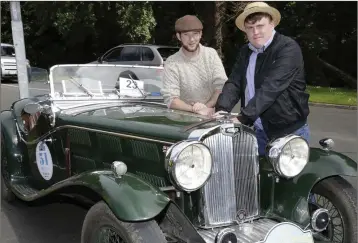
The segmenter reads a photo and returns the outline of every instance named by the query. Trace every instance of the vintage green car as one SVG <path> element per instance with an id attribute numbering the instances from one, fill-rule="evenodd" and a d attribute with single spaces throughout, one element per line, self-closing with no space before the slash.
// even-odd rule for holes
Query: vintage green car
<path id="1" fill-rule="evenodd" d="M 234 243 L 310 243 L 323 241 L 346 243 L 357 242 L 357 223 L 356 190 L 346 181 L 347 176 L 357 176 L 357 163 L 345 156 L 332 150 L 332 139 L 321 139 L 322 148 L 311 148 L 301 137 L 289 135 L 270 142 L 267 148 L 267 156 L 259 157 L 254 129 L 231 120 L 233 114 L 227 114 L 219 118 L 211 118 L 167 108 L 160 93 L 163 71 L 162 67 L 152 67 L 98 64 L 80 65 L 57 65 L 51 68 L 48 77 L 50 94 L 20 100 L 14 103 L 10 110 L 1 111 L 1 142 L 2 198 L 10 202 L 16 197 L 25 201 L 33 201 L 54 195 L 69 196 L 91 205 L 83 223 L 81 243 L 110 242 L 140 242 L 159 243 L 163 242 Z"/>

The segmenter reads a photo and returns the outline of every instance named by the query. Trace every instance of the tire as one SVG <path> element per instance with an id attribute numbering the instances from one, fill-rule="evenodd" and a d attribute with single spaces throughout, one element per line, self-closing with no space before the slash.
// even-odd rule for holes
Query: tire
<path id="1" fill-rule="evenodd" d="M 126 243 L 146 243 L 144 242 L 153 243 L 166 243 L 165 237 L 156 221 L 152 220 L 143 222 L 137 222 L 133 223 L 123 222 L 117 219 L 105 202 L 101 201 L 91 207 L 86 216 L 82 228 L 81 239 L 81 243 L 99 243 L 103 242 L 97 239 L 100 235 L 100 230 L 104 228 L 108 228 L 118 236 Z"/>
<path id="2" fill-rule="evenodd" d="M 16 197 L 15 196 L 13 192 L 11 190 L 9 186 L 7 180 L 6 182 L 7 176 L 5 175 L 8 175 L 7 166 L 8 161 L 6 153 L 6 149 L 4 139 L 2 135 L 1 138 L 1 199 L 5 201 L 10 202 L 14 201 Z"/>
<path id="3" fill-rule="evenodd" d="M 332 242 L 346 243 L 350 243 L 357 242 L 357 196 L 356 191 L 347 181 L 340 177 L 330 177 L 332 178 L 325 179 L 320 182 L 313 188 L 312 193 L 317 195 L 318 198 L 325 197 L 321 200 L 326 200 L 330 203 L 336 208 L 337 212 L 333 213 L 335 209 L 331 205 L 327 207 L 332 218 L 330 224 L 327 229 L 321 233 L 329 237 L 327 238 L 332 238 Z M 339 231 L 340 227 L 343 227 L 343 235 L 342 239 Z M 342 222 L 342 226 L 334 225 L 337 221 Z M 312 203 L 313 203 L 320 207 L 322 207 L 318 201 Z"/>

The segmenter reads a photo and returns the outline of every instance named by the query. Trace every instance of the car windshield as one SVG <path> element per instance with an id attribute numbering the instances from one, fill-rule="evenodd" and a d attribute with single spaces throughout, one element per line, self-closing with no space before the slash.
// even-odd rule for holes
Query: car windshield
<path id="1" fill-rule="evenodd" d="M 13 47 L 9 46 L 1 46 L 1 56 L 13 56 L 15 53 L 15 51 Z"/>
<path id="2" fill-rule="evenodd" d="M 50 79 L 51 95 L 54 100 L 79 99 L 126 99 L 131 98 L 138 99 L 163 99 L 160 91 L 162 87 L 162 81 L 163 67 L 132 66 L 128 65 L 94 64 L 85 64 L 81 65 L 57 65 L 51 68 L 50 73 Z"/>

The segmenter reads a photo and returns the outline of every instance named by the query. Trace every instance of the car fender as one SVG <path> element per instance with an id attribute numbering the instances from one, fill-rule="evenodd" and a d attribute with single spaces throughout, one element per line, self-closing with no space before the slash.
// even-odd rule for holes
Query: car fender
<path id="1" fill-rule="evenodd" d="M 70 178 L 66 181 L 73 185 L 80 185 L 85 186 L 91 189 L 101 196 L 101 198 L 105 201 L 116 216 L 123 221 L 139 221 L 151 219 L 158 215 L 167 205 L 170 201 L 169 197 L 164 193 L 154 186 L 131 173 L 128 173 L 120 177 L 116 176 L 112 171 L 95 171 L 93 172 L 86 172 Z"/>
<path id="2" fill-rule="evenodd" d="M 357 172 L 357 163 L 348 157 L 342 154 L 317 148 L 311 148 L 309 161 L 302 172 L 297 176 L 291 179 L 286 179 L 278 177 L 266 175 L 265 183 L 269 185 L 272 196 L 270 200 L 268 214 L 276 215 L 283 218 L 290 220 L 305 226 L 309 223 L 310 218 L 308 210 L 308 202 L 310 193 L 314 186 L 320 181 L 333 176 L 356 176 Z"/>
<path id="3" fill-rule="evenodd" d="M 55 184 L 48 188 L 37 192 L 31 195 L 25 196 L 15 190 L 12 191 L 21 199 L 25 201 L 32 201 L 43 197 L 53 192 L 73 186 L 80 186 L 89 188 L 97 194 L 106 202 L 113 212 L 120 220 L 127 221 L 135 221 L 146 220 L 154 217 L 160 213 L 166 206 L 170 200 L 168 196 L 156 187 L 134 175 L 135 174 L 128 173 L 120 177 L 116 176 L 112 171 L 106 170 L 102 171 L 92 171 L 82 173 Z M 11 175 L 18 174 L 24 159 L 24 154 L 20 146 L 25 146 L 19 140 L 17 133 L 15 118 L 13 116 L 13 112 L 9 110 L 1 111 L 0 117 L 1 121 L 1 132 L 4 138 L 6 147 L 6 151 L 0 151 L 7 153 L 9 164 L 9 171 Z M 82 192 L 78 191 L 79 195 Z"/>
<path id="4" fill-rule="evenodd" d="M 141 221 L 153 218 L 163 211 L 170 201 L 169 197 L 157 188 L 131 173 L 128 173 L 120 177 L 116 176 L 111 170 L 101 170 L 99 171 L 92 171 L 86 172 L 70 177 L 47 188 L 42 190 L 31 190 L 35 192 L 30 195 L 24 195 L 20 192 L 13 190 L 17 197 L 25 201 L 34 201 L 38 199 L 43 198 L 51 194 L 57 193 L 67 195 L 70 190 L 70 194 L 81 195 L 93 202 L 104 200 L 119 220 L 126 221 Z M 94 198 L 88 196 L 88 191 L 91 191 L 91 195 L 95 194 Z M 17 188 L 14 184 L 10 184 L 13 188 Z"/>
<path id="5" fill-rule="evenodd" d="M 1 129 L 1 139 L 4 139 L 6 150 L 0 152 L 6 153 L 8 161 L 9 162 L 8 167 L 10 174 L 16 174 L 21 167 L 22 161 L 23 163 L 24 154 L 20 144 L 19 138 L 17 134 L 16 127 L 16 122 L 14 117 L 12 111 L 8 110 L 5 110 L 0 113 Z"/>

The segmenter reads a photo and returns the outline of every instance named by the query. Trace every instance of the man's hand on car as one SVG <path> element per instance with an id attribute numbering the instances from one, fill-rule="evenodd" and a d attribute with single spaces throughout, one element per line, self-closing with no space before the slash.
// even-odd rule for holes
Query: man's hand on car
<path id="1" fill-rule="evenodd" d="M 224 114 L 228 114 L 228 112 L 224 111 L 219 111 L 215 113 L 211 116 L 214 118 L 220 118 L 224 116 Z"/>
<path id="2" fill-rule="evenodd" d="M 205 116 L 211 117 L 214 113 L 214 108 L 210 108 L 206 107 L 206 108 L 201 109 L 195 112 L 195 113 Z"/>
<path id="3" fill-rule="evenodd" d="M 192 102 L 191 105 L 193 106 L 192 109 L 193 112 L 196 113 L 200 110 L 205 108 L 209 108 L 204 104 L 199 102 Z"/>
<path id="4" fill-rule="evenodd" d="M 219 112 L 215 112 L 212 116 L 212 118 L 216 118 L 216 119 L 224 117 L 224 115 L 229 115 L 231 121 L 233 121 L 235 123 L 242 123 L 240 122 L 240 118 L 241 116 L 236 113 L 231 113 L 229 114 L 228 112 L 224 111 L 217 111 Z"/>

